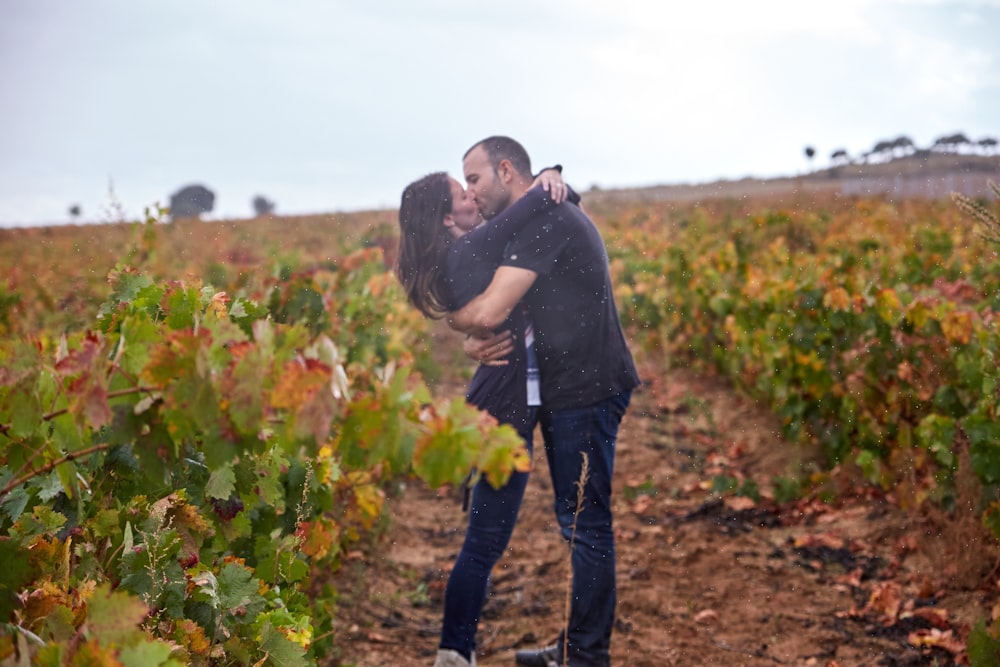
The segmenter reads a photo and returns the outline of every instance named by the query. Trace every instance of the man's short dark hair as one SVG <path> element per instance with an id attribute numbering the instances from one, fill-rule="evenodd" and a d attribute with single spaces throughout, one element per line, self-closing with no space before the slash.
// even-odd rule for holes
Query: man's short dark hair
<path id="1" fill-rule="evenodd" d="M 530 180 L 532 175 L 530 160 L 527 152 L 521 144 L 512 138 L 504 136 L 491 136 L 473 145 L 465 154 L 463 158 L 468 156 L 472 151 L 481 145 L 485 150 L 492 168 L 496 171 L 501 161 L 505 159 L 509 161 L 518 174 Z"/>

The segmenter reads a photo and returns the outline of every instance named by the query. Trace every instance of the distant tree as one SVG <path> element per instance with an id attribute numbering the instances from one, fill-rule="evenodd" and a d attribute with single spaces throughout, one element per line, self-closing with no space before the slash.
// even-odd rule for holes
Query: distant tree
<path id="1" fill-rule="evenodd" d="M 892 158 L 895 142 L 891 140 L 879 140 L 868 154 L 869 156 L 881 159 L 890 159 Z"/>
<path id="2" fill-rule="evenodd" d="M 203 213 L 211 212 L 214 206 L 215 194 L 201 184 L 194 184 L 183 187 L 171 196 L 169 205 L 170 215 L 172 219 L 191 217 L 199 217 Z"/>
<path id="3" fill-rule="evenodd" d="M 990 137 L 984 137 L 977 142 L 977 144 L 984 155 L 992 155 L 997 151 L 998 141 L 996 138 Z"/>
<path id="4" fill-rule="evenodd" d="M 916 150 L 913 140 L 903 134 L 892 141 L 889 149 L 893 157 L 902 157 L 913 154 Z M 897 156 L 897 150 L 900 155 Z"/>
<path id="5" fill-rule="evenodd" d="M 963 132 L 950 135 L 945 135 L 936 139 L 931 148 L 932 151 L 945 152 L 945 153 L 960 152 L 961 146 L 968 146 L 972 143 Z"/>
<path id="6" fill-rule="evenodd" d="M 831 153 L 830 158 L 832 163 L 836 166 L 840 166 L 849 163 L 850 159 L 848 154 L 846 150 L 841 148 L 836 150 Z"/>
<path id="7" fill-rule="evenodd" d="M 82 213 L 82 207 L 78 204 L 74 204 L 69 207 L 68 212 L 72 219 L 77 220 Z"/>
<path id="8" fill-rule="evenodd" d="M 812 162 L 816 154 L 815 148 L 811 146 L 805 146 L 804 153 L 810 164 L 810 171 L 812 167 Z"/>
<path id="9" fill-rule="evenodd" d="M 252 200 L 252 206 L 255 213 L 258 217 L 269 215 L 275 210 L 275 203 L 272 201 L 261 195 L 257 195 Z"/>

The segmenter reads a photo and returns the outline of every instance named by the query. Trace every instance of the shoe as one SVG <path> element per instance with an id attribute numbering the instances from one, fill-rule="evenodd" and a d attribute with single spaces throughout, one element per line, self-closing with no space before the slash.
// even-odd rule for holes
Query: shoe
<path id="1" fill-rule="evenodd" d="M 433 667 L 475 667 L 475 657 L 473 654 L 471 663 L 456 651 L 448 649 L 440 649 Z"/>
<path id="2" fill-rule="evenodd" d="M 555 644 L 539 649 L 528 649 L 515 652 L 515 662 L 522 667 L 562 667 L 562 653 L 560 645 Z"/>

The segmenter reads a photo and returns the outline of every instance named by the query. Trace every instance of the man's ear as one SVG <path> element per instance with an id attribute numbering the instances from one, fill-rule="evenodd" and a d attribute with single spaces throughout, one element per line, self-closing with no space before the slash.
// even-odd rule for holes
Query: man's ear
<path id="1" fill-rule="evenodd" d="M 502 159 L 497 166 L 497 173 L 501 181 L 505 184 L 509 184 L 514 179 L 515 173 L 512 163 L 507 159 Z"/>

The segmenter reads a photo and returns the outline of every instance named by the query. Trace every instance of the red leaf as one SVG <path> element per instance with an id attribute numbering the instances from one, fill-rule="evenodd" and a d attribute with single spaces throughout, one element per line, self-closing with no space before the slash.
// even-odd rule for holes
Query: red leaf
<path id="1" fill-rule="evenodd" d="M 84 373 L 92 372 L 103 357 L 101 354 L 102 342 L 98 334 L 88 331 L 79 348 L 72 350 L 69 354 L 58 361 L 55 366 L 57 372 L 64 377 L 69 377 Z"/>
<path id="2" fill-rule="evenodd" d="M 102 378 L 91 376 L 72 382 L 68 388 L 68 392 L 70 396 L 70 409 L 73 413 L 84 417 L 94 430 L 98 429 L 111 421 L 112 413 L 108 400 L 107 391 Z"/>
<path id="3" fill-rule="evenodd" d="M 275 408 L 298 409 L 312 400 L 319 391 L 328 386 L 332 376 L 332 368 L 316 360 L 298 358 L 285 364 L 280 379 L 272 393 L 271 402 Z"/>
<path id="4" fill-rule="evenodd" d="M 207 329 L 202 328 L 196 333 L 190 330 L 180 330 L 171 332 L 162 346 L 157 348 L 152 354 L 149 363 L 143 372 L 144 376 L 155 384 L 168 384 L 180 377 L 189 377 L 196 372 L 198 351 L 204 346 L 207 350 L 210 339 L 210 334 Z"/>

